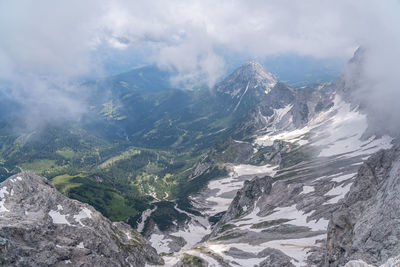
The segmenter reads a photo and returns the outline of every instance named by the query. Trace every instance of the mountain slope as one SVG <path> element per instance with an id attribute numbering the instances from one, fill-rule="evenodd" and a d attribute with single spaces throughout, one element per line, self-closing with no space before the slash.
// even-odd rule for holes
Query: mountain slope
<path id="1" fill-rule="evenodd" d="M 197 194 L 193 194 L 188 198 L 197 212 L 189 213 L 176 206 L 175 209 L 190 218 L 185 224 L 179 223 L 168 230 L 155 228 L 149 234 L 151 243 L 160 252 L 175 253 L 164 258 L 169 266 L 184 261 L 187 254 L 200 258 L 211 266 L 266 266 L 283 264 L 287 266 L 310 266 L 323 264 L 329 220 L 332 212 L 340 208 L 340 201 L 348 192 L 360 166 L 369 156 L 381 149 L 391 148 L 392 137 L 386 136 L 375 136 L 371 134 L 368 118 L 362 108 L 349 102 L 339 85 L 323 85 L 313 88 L 283 89 L 291 95 L 284 103 L 285 98 L 268 96 L 279 86 L 278 82 L 261 100 L 257 98 L 243 122 L 239 123 L 238 132 L 246 132 L 243 139 L 233 139 L 212 156 L 229 170 L 229 174 L 224 177 L 208 182 L 206 187 Z M 151 222 L 152 210 L 142 218 L 142 223 Z M 275 255 L 279 255 L 277 262 L 267 261 Z M 245 81 L 241 86 L 248 86 Z M 274 178 L 259 178 L 269 176 Z"/>
<path id="2" fill-rule="evenodd" d="M 399 186 L 400 172 L 400 161 L 399 146 L 385 151 L 380 151 L 369 158 L 361 167 L 348 194 L 347 194 L 342 203 L 342 207 L 333 213 L 329 226 L 328 232 L 327 257 L 326 261 L 329 266 L 341 266 L 351 260 L 362 260 L 369 264 L 379 265 L 384 263 L 390 259 L 400 255 L 400 232 L 397 224 L 400 218 L 400 213 L 398 208 L 400 204 L 398 196 L 400 190 Z"/>
<path id="3" fill-rule="evenodd" d="M 91 164 L 79 161 L 81 153 L 77 150 L 70 160 L 71 151 L 63 147 L 54 147 L 53 151 L 63 157 L 63 164 L 69 167 L 80 162 L 79 168 L 65 169 L 65 174 L 59 173 L 54 179 L 60 190 L 76 199 L 91 203 L 112 219 L 123 219 L 137 228 L 163 256 L 167 266 L 187 266 L 191 264 L 215 266 L 296 266 L 321 265 L 325 260 L 328 225 L 332 213 L 341 209 L 341 200 L 351 188 L 359 168 L 369 156 L 381 149 L 392 147 L 392 137 L 382 134 L 376 135 L 365 107 L 350 96 L 351 84 L 344 84 L 342 79 L 336 83 L 292 89 L 278 81 L 257 63 L 248 62 L 222 81 L 212 91 L 199 89 L 192 91 L 172 90 L 150 93 L 126 87 L 111 92 L 109 102 L 98 102 L 80 126 L 99 143 L 90 146 Z M 61 131 L 56 135 L 50 135 L 49 140 L 65 140 Z M 34 141 L 28 136 L 22 140 L 22 148 Z M 3 149 L 11 155 L 29 155 L 16 151 Z M 33 166 L 16 161 L 14 166 Z M 46 162 L 34 162 L 37 167 Z M 76 129 L 69 132 L 74 136 Z"/>
<path id="4" fill-rule="evenodd" d="M 113 223 L 108 220 L 90 206 L 67 198 L 58 192 L 45 178 L 29 173 L 22 173 L 11 177 L 0 184 L 0 264 L 4 266 L 8 265 L 19 266 L 66 266 L 70 264 L 76 266 L 144 266 L 146 262 L 157 263 L 163 263 L 155 251 L 137 232 L 124 223 Z"/>

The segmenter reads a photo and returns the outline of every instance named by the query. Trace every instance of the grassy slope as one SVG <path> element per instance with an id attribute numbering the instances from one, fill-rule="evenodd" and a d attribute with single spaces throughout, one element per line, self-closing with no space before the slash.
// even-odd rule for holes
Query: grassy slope
<path id="1" fill-rule="evenodd" d="M 208 91 L 184 91 L 174 90 L 156 93 L 141 93 L 122 86 L 115 87 L 111 99 L 91 103 L 91 112 L 79 125 L 75 123 L 62 123 L 47 126 L 39 130 L 16 134 L 11 129 L 15 128 L 13 124 L 0 122 L 0 181 L 13 174 L 22 171 L 31 171 L 49 178 L 61 192 L 68 196 L 91 204 L 112 220 L 127 220 L 147 208 L 154 199 L 163 200 L 182 199 L 214 177 L 226 173 L 218 166 L 214 166 L 209 173 L 187 182 L 191 169 L 203 153 L 214 144 L 226 138 L 228 128 L 233 124 L 233 119 L 222 114 L 215 100 Z"/>

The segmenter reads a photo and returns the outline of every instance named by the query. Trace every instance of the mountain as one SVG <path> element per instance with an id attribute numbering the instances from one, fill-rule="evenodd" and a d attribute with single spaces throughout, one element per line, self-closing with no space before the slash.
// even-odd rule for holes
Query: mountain
<path id="1" fill-rule="evenodd" d="M 215 89 L 216 93 L 220 96 L 219 101 L 226 105 L 225 110 L 230 113 L 237 113 L 236 117 L 246 113 L 250 110 L 260 106 L 273 108 L 281 106 L 289 102 L 293 99 L 293 91 L 288 87 L 282 84 L 278 84 L 278 82 L 272 74 L 265 71 L 260 64 L 252 61 L 250 61 L 243 65 L 222 81 L 216 85 Z"/>
<path id="2" fill-rule="evenodd" d="M 134 230 L 124 223 L 113 223 L 104 217 L 91 206 L 67 198 L 57 191 L 55 187 L 49 183 L 47 179 L 31 173 L 23 173 L 12 176 L 0 184 L 0 265 L 5 266 L 110 266 L 145 266 L 146 262 L 155 263 L 162 263 L 162 260 L 151 246 Z"/>
<path id="3" fill-rule="evenodd" d="M 171 73 L 164 71 L 160 69 L 155 66 L 144 66 L 146 67 L 137 68 L 130 71 L 126 72 L 107 78 L 107 81 L 113 84 L 118 84 L 126 89 L 133 89 L 145 91 L 159 91 L 173 89 L 170 83 Z"/>
<path id="4" fill-rule="evenodd" d="M 268 94 L 271 88 L 277 84 L 277 81 L 273 74 L 266 72 L 263 68 L 258 62 L 250 61 L 245 63 L 217 85 L 216 86 L 216 90 L 218 93 L 230 95 L 232 99 L 238 100 L 245 94 L 247 90 L 259 91 L 258 93 Z"/>
<path id="5" fill-rule="evenodd" d="M 215 88 L 220 99 L 231 99 L 232 103 L 223 107 L 226 112 L 237 113 L 242 103 L 248 103 L 248 109 L 244 108 L 242 119 L 233 128 L 234 137 L 217 146 L 202 159 L 193 172 L 193 180 L 209 172 L 212 165 L 216 163 L 226 167 L 228 174 L 208 180 L 205 187 L 196 193 L 189 194 L 189 203 L 185 206 L 178 202 L 173 209 L 186 218 L 176 221 L 171 227 L 160 227 L 153 215 L 158 214 L 158 206 L 148 210 L 142 215 L 139 228 L 159 252 L 174 253 L 163 258 L 170 267 L 188 261 L 188 254 L 204 266 L 254 266 L 323 266 L 328 260 L 327 253 L 339 254 L 349 249 L 352 227 L 343 234 L 343 241 L 335 239 L 337 234 L 328 235 L 330 231 L 342 231 L 341 225 L 335 230 L 329 227 L 332 215 L 343 210 L 343 199 L 357 179 L 357 174 L 366 159 L 381 149 L 390 149 L 394 141 L 389 135 L 374 136 L 365 107 L 355 104 L 345 92 L 340 79 L 337 83 L 293 89 L 278 82 L 265 93 L 266 77 L 256 64 L 246 64 L 241 71 L 236 72 L 225 80 L 230 86 L 224 86 L 224 81 Z M 345 256 L 340 266 L 355 258 Z M 338 242 L 330 253 L 329 244 L 333 242 Z M 253 79 L 248 80 L 246 73 L 252 73 Z M 397 256 L 392 254 L 385 258 Z"/>
<path id="6" fill-rule="evenodd" d="M 22 170 L 30 170 L 47 176 L 60 192 L 69 197 L 89 204 L 113 221 L 123 221 L 136 228 L 163 257 L 166 266 L 273 266 L 323 266 L 330 263 L 338 265 L 351 264 L 351 260 L 362 260 L 370 264 L 381 264 L 395 256 L 396 247 L 395 231 L 389 242 L 382 241 L 384 256 L 369 251 L 370 247 L 362 245 L 353 232 L 365 236 L 377 230 L 366 222 L 360 230 L 355 221 L 371 218 L 382 206 L 392 209 L 378 191 L 387 186 L 383 181 L 367 190 L 362 186 L 376 178 L 376 172 L 389 181 L 398 177 L 386 175 L 395 159 L 393 152 L 378 152 L 382 149 L 391 149 L 397 141 L 372 123 L 368 106 L 362 104 L 351 92 L 357 89 L 357 74 L 350 84 L 345 76 L 353 71 L 347 72 L 336 83 L 292 88 L 279 81 L 255 62 L 247 62 L 220 82 L 211 90 L 204 88 L 185 90 L 175 88 L 143 90 L 142 86 L 135 86 L 122 75 L 113 77 L 107 81 L 91 84 L 100 93 L 89 98 L 90 110 L 80 121 L 49 124 L 40 131 L 17 134 L 10 130 L 11 120 L 2 129 L 1 163 L 3 179 Z M 357 70 L 362 62 L 362 53 L 357 53 L 348 68 Z M 386 223 L 376 221 L 379 226 L 392 223 L 391 213 L 382 213 Z M 369 206 L 367 215 L 358 211 Z M 391 196 L 396 191 L 386 190 Z M 352 249 L 358 243 L 359 251 Z M 389 154 L 382 158 L 378 153 Z"/>

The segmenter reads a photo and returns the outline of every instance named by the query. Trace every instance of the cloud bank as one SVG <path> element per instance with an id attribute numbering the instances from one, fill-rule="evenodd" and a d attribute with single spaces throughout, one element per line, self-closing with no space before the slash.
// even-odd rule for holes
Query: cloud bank
<path id="1" fill-rule="evenodd" d="M 168 1 L 157 0 L 139 1 L 118 0 L 112 1 L 60 1 L 43 0 L 39 1 L 25 0 L 17 1 L 5 0 L 0 2 L 0 80 L 12 85 L 14 95 L 23 98 L 24 103 L 52 106 L 43 96 L 48 91 L 52 99 L 61 99 L 55 106 L 65 114 L 78 115 L 80 103 L 67 91 L 84 92 L 77 81 L 85 77 L 102 76 L 106 51 L 144 51 L 140 63 L 150 63 L 178 72 L 173 82 L 204 82 L 211 86 L 225 73 L 226 65 L 224 55 L 229 54 L 261 59 L 271 55 L 288 52 L 322 58 L 327 57 L 342 57 L 349 58 L 359 44 L 367 47 L 370 54 L 366 61 L 365 74 L 380 90 L 368 89 L 368 93 L 383 101 L 390 94 L 397 93 L 397 68 L 400 61 L 400 16 L 400 2 L 395 0 L 377 1 L 373 0 L 333 1 L 324 0 L 216 1 L 205 0 L 183 1 L 174 0 Z"/>

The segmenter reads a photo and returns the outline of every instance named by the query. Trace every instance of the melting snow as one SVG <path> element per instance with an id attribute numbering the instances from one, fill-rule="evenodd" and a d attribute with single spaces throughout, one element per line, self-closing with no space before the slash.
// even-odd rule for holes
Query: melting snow
<path id="1" fill-rule="evenodd" d="M 164 235 L 160 234 L 152 234 L 149 241 L 154 248 L 156 249 L 157 253 L 169 253 L 170 251 L 168 244 L 174 240 L 167 238 L 166 239 Z"/>
<path id="2" fill-rule="evenodd" d="M 352 174 L 340 175 L 332 179 L 331 180 L 331 181 L 340 182 L 347 180 L 355 176 L 356 173 L 350 173 Z"/>
<path id="3" fill-rule="evenodd" d="M 7 192 L 7 187 L 5 186 L 1 188 L 0 189 L 0 212 L 9 212 L 9 210 L 4 206 L 5 202 L 6 198 L 5 200 L 5 195 L 10 193 Z"/>
<path id="4" fill-rule="evenodd" d="M 287 219 L 291 220 L 287 223 L 296 226 L 303 226 L 311 228 L 311 230 L 316 231 L 326 231 L 329 221 L 324 219 L 320 219 L 317 221 L 307 221 L 307 216 L 301 211 L 296 208 L 296 204 L 288 207 L 278 208 L 275 212 L 270 215 L 263 217 L 257 215 L 260 211 L 260 207 L 256 207 L 251 213 L 244 217 L 238 220 L 241 221 L 245 221 L 246 225 L 240 228 L 249 230 L 255 232 L 260 232 L 264 229 L 250 229 L 251 225 L 267 221 L 274 220 L 283 219 Z"/>
<path id="5" fill-rule="evenodd" d="M 78 214 L 73 216 L 75 220 L 83 226 L 85 226 L 82 222 L 81 220 L 87 218 L 91 218 L 91 213 L 92 213 L 88 208 L 84 207 Z"/>
<path id="6" fill-rule="evenodd" d="M 276 140 L 280 140 L 292 143 L 297 143 L 301 145 L 308 143 L 308 141 L 303 139 L 305 134 L 309 132 L 310 128 L 306 126 L 304 128 L 291 131 L 287 131 L 274 135 L 267 134 L 267 135 L 262 136 L 258 137 L 255 141 L 256 144 L 263 146 L 272 146 L 274 141 Z"/>
<path id="7" fill-rule="evenodd" d="M 186 230 L 181 230 L 175 233 L 174 232 L 172 236 L 181 237 L 187 242 L 185 246 L 182 248 L 182 252 L 183 251 L 187 250 L 193 247 L 202 240 L 202 239 L 205 235 L 209 234 L 211 230 L 210 227 L 206 227 L 200 224 L 193 225 L 195 224 L 192 223 L 188 225 L 188 227 L 184 229 Z"/>
<path id="8" fill-rule="evenodd" d="M 208 185 L 208 189 L 218 189 L 218 192 L 214 195 L 209 196 L 206 200 L 217 204 L 211 206 L 212 211 L 210 215 L 213 215 L 220 212 L 227 210 L 233 198 L 234 197 L 225 196 L 226 193 L 232 192 L 234 193 L 243 187 L 244 180 L 240 179 L 239 180 L 239 176 L 246 175 L 252 175 L 263 174 L 273 176 L 276 172 L 277 166 L 266 165 L 264 166 L 258 166 L 242 164 L 240 165 L 233 166 L 233 172 L 227 177 L 221 179 L 210 181 Z"/>
<path id="9" fill-rule="evenodd" d="M 152 209 L 148 209 L 142 213 L 141 218 L 141 220 L 137 227 L 137 231 L 140 232 L 144 231 L 143 230 L 148 217 L 157 209 L 157 206 L 156 206 Z"/>
<path id="10" fill-rule="evenodd" d="M 324 127 L 324 133 L 329 133 L 329 136 L 325 136 L 322 140 L 315 144 L 324 147 L 318 156 L 325 157 L 344 154 L 351 154 L 345 156 L 354 156 L 367 154 L 371 154 L 382 148 L 390 148 L 392 139 L 388 136 L 384 136 L 378 140 L 374 136 L 366 140 L 362 140 L 362 135 L 368 129 L 367 116 L 355 110 L 351 110 L 351 105 L 342 101 L 340 97 L 336 96 L 334 100 L 334 107 L 337 112 L 330 121 L 331 122 Z"/>
<path id="11" fill-rule="evenodd" d="M 314 187 L 310 186 L 303 186 L 303 194 L 307 194 L 313 192 L 314 192 Z"/>
<path id="12" fill-rule="evenodd" d="M 345 196 L 345 194 L 349 191 L 352 184 L 350 183 L 345 186 L 338 186 L 333 188 L 324 195 L 329 196 L 337 196 L 331 199 L 326 202 L 328 204 L 332 204 L 336 203 Z"/>
<path id="13" fill-rule="evenodd" d="M 371 154 L 382 148 L 390 148 L 392 139 L 388 135 L 380 138 L 371 137 L 367 140 L 363 140 L 363 135 L 367 128 L 367 117 L 336 96 L 334 100 L 334 106 L 328 110 L 321 113 L 301 129 L 277 132 L 278 128 L 284 129 L 290 121 L 288 114 L 291 108 L 290 104 L 284 108 L 274 110 L 274 115 L 265 119 L 273 121 L 268 129 L 273 129 L 272 133 L 257 137 L 254 146 L 272 146 L 275 140 L 281 140 L 302 146 L 308 144 L 320 149 L 318 157 L 351 157 L 362 156 L 364 161 Z M 297 266 L 303 266 L 310 250 L 318 239 L 325 239 L 327 235 L 320 235 L 306 238 L 283 240 L 274 240 L 254 246 L 245 243 L 217 244 L 210 242 L 202 244 L 225 259 L 237 262 L 240 266 L 252 266 L 261 262 L 263 258 L 244 259 L 234 258 L 222 253 L 233 247 L 246 251 L 257 253 L 268 247 L 278 249 L 289 256 L 293 258 L 292 263 Z M 267 174 L 273 176 L 276 171 L 276 166 L 257 166 L 242 164 L 233 166 L 233 171 L 229 177 L 209 182 L 208 188 L 217 191 L 206 198 L 207 207 L 211 210 L 208 215 L 213 215 L 218 212 L 227 210 L 233 198 L 233 193 L 243 187 L 243 175 L 258 175 Z M 249 228 L 254 224 L 271 220 L 286 219 L 290 220 L 287 224 L 309 227 L 311 231 L 326 231 L 328 224 L 328 220 L 323 219 L 307 221 L 308 215 L 297 209 L 295 204 L 291 206 L 276 208 L 274 213 L 264 217 L 257 216 L 260 210 L 257 206 L 253 211 L 243 218 L 238 219 L 239 222 L 243 221 L 243 225 L 236 227 L 241 230 L 257 232 L 263 230 Z M 220 266 L 212 259 L 200 252 L 192 249 L 210 230 L 209 226 L 195 221 L 196 216 L 190 215 L 193 220 L 186 229 L 172 235 L 184 237 L 188 243 L 178 254 L 165 258 L 167 267 L 176 263 L 181 253 L 185 252 L 202 257 L 212 265 Z M 168 245 L 172 240 L 158 234 L 153 234 L 150 240 L 159 252 L 170 252 Z M 349 191 L 351 183 L 344 186 L 340 185 L 327 192 L 325 196 L 335 196 L 326 203 L 336 203 Z M 353 178 L 356 173 L 345 173 L 341 172 L 334 175 L 320 177 L 316 180 L 327 178 L 334 182 L 340 183 Z M 307 194 L 315 191 L 314 186 L 304 185 L 302 194 Z M 357 162 L 350 165 L 357 165 L 362 164 Z"/>
<path id="14" fill-rule="evenodd" d="M 83 242 L 80 242 L 77 246 L 77 248 L 79 248 L 83 249 L 84 247 L 84 246 Z"/>
<path id="15" fill-rule="evenodd" d="M 225 254 L 224 252 L 228 251 L 231 248 L 236 248 L 246 252 L 250 252 L 256 254 L 260 252 L 269 247 L 270 248 L 277 249 L 281 251 L 293 259 L 292 262 L 295 266 L 304 266 L 307 258 L 309 250 L 314 247 L 318 247 L 315 242 L 320 239 L 324 239 L 326 235 L 319 235 L 311 237 L 296 239 L 275 240 L 259 244 L 260 245 L 252 245 L 243 243 L 218 244 L 210 242 L 205 244 L 205 246 L 214 252 L 226 259 L 236 262 L 241 266 L 247 267 L 248 266 L 254 266 L 259 264 L 266 258 L 255 258 L 245 259 L 235 258 Z"/>
<path id="16" fill-rule="evenodd" d="M 63 224 L 72 225 L 67 221 L 66 216 L 67 215 L 62 215 L 59 211 L 53 210 L 52 210 L 48 213 L 50 217 L 51 217 L 54 224 Z"/>
<path id="17" fill-rule="evenodd" d="M 293 258 L 292 263 L 296 266 L 302 266 L 306 265 L 306 260 L 308 256 L 308 251 L 313 247 L 319 246 L 314 243 L 320 239 L 325 239 L 327 235 L 319 235 L 307 238 L 296 239 L 276 240 L 268 242 L 262 244 L 262 246 L 278 249 L 287 255 Z"/>
<path id="18" fill-rule="evenodd" d="M 15 177 L 17 178 L 11 179 L 9 180 L 13 183 L 15 183 L 18 179 L 20 181 L 23 179 L 19 176 Z"/>
<path id="19" fill-rule="evenodd" d="M 243 164 L 241 164 L 233 167 L 234 169 L 234 173 L 238 176 L 246 175 L 261 174 L 267 174 L 271 176 L 273 176 L 276 172 L 276 166 L 267 165 L 263 166 L 259 166 Z"/>
<path id="20" fill-rule="evenodd" d="M 225 254 L 224 252 L 228 251 L 231 248 L 236 248 L 241 250 L 247 252 L 255 253 L 256 254 L 267 248 L 267 247 L 262 244 L 263 245 L 257 245 L 255 246 L 244 243 L 217 244 L 209 243 L 208 243 L 204 245 L 209 248 L 209 249 L 218 254 L 224 258 L 234 262 L 236 262 L 241 266 L 247 267 L 248 266 L 254 266 L 259 264 L 266 258 L 244 258 L 242 259 L 233 257 Z M 219 266 L 221 265 L 217 265 L 215 266 Z"/>

